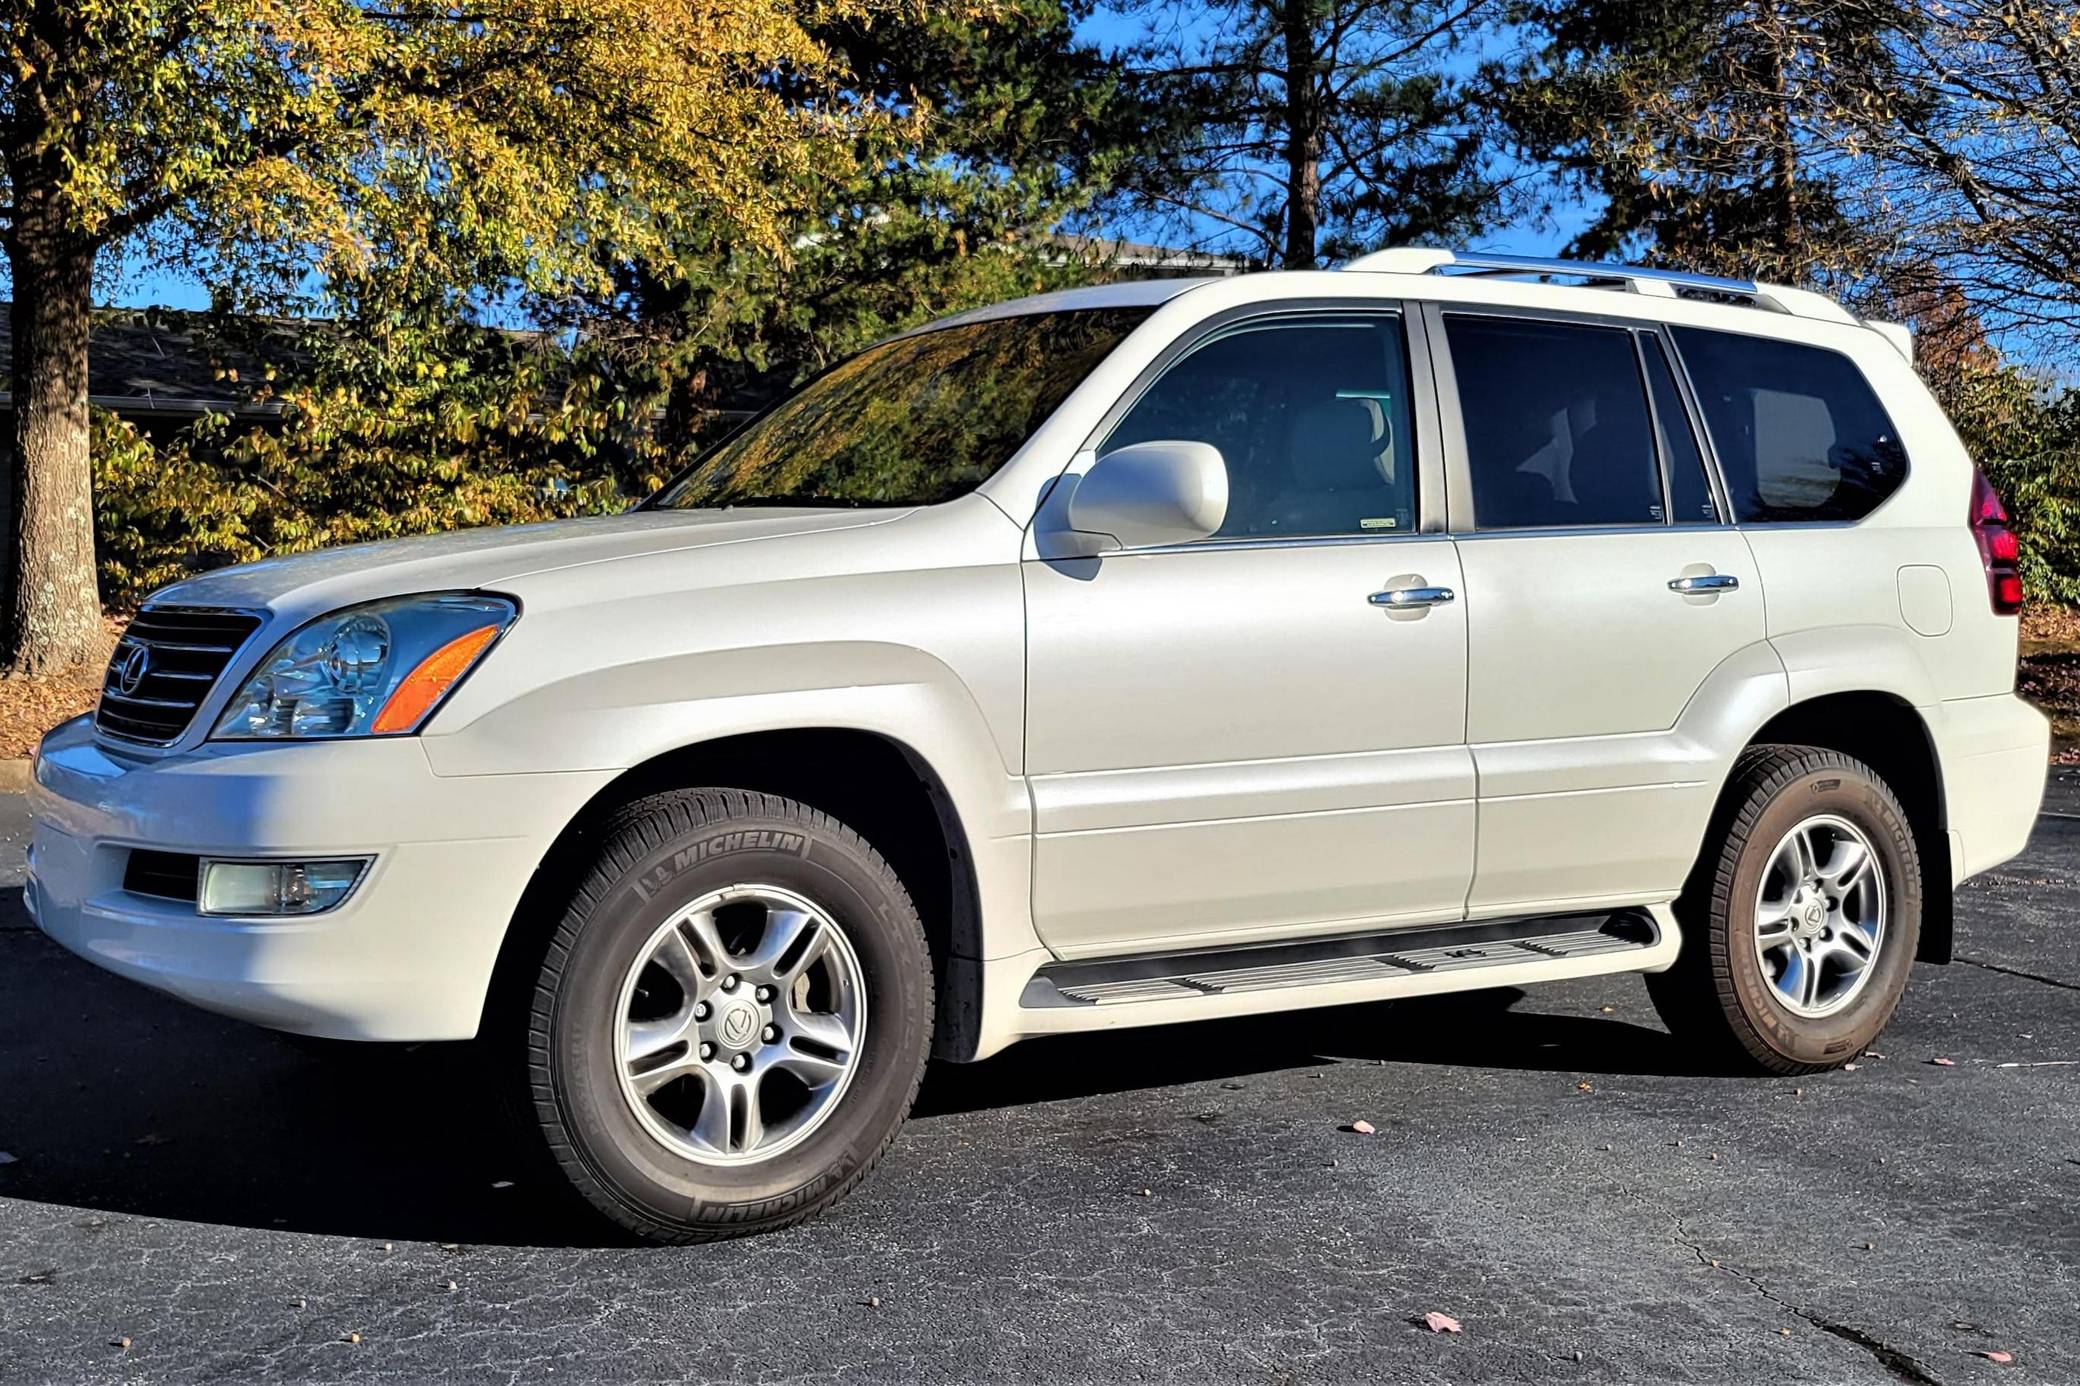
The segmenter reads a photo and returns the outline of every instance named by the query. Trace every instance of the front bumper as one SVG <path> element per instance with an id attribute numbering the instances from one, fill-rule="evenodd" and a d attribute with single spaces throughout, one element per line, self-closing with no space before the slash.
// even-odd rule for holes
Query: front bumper
<path id="1" fill-rule="evenodd" d="M 132 756 L 103 746 L 83 717 L 54 729 L 39 748 L 29 797 L 34 821 L 26 904 L 42 931 L 90 962 L 212 1010 L 288 1031 L 339 1039 L 448 1040 L 474 1036 L 501 943 L 527 882 L 560 831 L 613 772 L 455 777 L 435 775 L 415 737 L 279 745 L 217 744 L 161 759 Z M 127 892 L 122 884 L 131 849 L 237 857 L 373 857 L 373 863 L 351 896 L 333 912 L 302 918 L 253 920 L 201 916 L 191 904 Z"/>

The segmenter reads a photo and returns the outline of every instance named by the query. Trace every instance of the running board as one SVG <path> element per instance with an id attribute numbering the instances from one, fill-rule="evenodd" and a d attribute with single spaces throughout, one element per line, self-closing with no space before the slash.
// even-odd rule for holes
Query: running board
<path id="1" fill-rule="evenodd" d="M 1105 1007 L 1259 992 L 1294 987 L 1452 976 L 1494 967 L 1605 958 L 1611 961 L 1597 970 L 1623 971 L 1622 954 L 1648 954 L 1661 940 L 1661 929 L 1648 911 L 1628 910 L 1620 912 L 1536 917 L 1180 953 L 1155 954 L 1046 964 L 1029 980 L 1020 996 L 1020 1008 Z"/>

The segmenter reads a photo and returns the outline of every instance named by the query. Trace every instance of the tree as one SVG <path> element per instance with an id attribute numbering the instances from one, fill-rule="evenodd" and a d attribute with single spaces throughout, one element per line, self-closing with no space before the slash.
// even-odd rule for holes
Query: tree
<path id="1" fill-rule="evenodd" d="M 257 300 L 291 298 L 313 274 L 349 278 L 376 266 L 404 270 L 457 299 L 597 281 L 603 245 L 640 256 L 693 216 L 754 245 L 780 246 L 793 212 L 786 199 L 814 170 L 842 168 L 862 131 L 888 119 L 845 91 L 840 66 L 807 25 L 833 11 L 815 0 L 487 0 L 468 9 L 374 0 L 5 0 L 0 6 L 0 235 L 13 285 L 14 541 L 4 633 L 5 664 L 30 674 L 84 658 L 96 626 L 87 411 L 87 343 L 96 257 L 119 246 L 171 256 Z M 840 12 L 871 16 L 884 0 L 848 0 Z"/>
<path id="2" fill-rule="evenodd" d="M 1498 12 L 1488 0 L 1168 0 L 1150 7 L 1149 33 L 1126 54 L 1144 107 L 1156 114 L 1148 153 L 1127 171 L 1121 202 L 1133 213 L 1200 242 L 1239 252 L 1257 263 L 1301 270 L 1383 244 L 1430 238 L 1458 238 L 1498 219 L 1509 182 L 1494 169 L 1462 83 L 1448 74 L 1449 62 Z"/>
<path id="3" fill-rule="evenodd" d="M 2071 0 L 1948 0 L 1916 8 L 1915 21 L 1892 32 L 1884 62 L 1839 73 L 1827 131 L 1837 148 L 1872 169 L 1871 200 L 1914 234 L 1991 323 L 2025 330 L 2080 325 L 2080 5 Z"/>
<path id="4" fill-rule="evenodd" d="M 1486 73 L 1487 97 L 1523 153 L 1598 206 L 1596 217 L 1568 249 L 1589 258 L 1634 258 L 1795 283 L 1866 272 L 1883 256 L 1878 225 L 1859 216 L 1856 181 L 1824 134 L 1840 73 L 1853 70 L 1880 84 L 1891 70 L 1890 42 L 1908 15 L 1895 0 L 1675 0 L 1650 6 L 1627 0 L 1534 0 L 1519 13 L 1534 46 L 1519 61 L 1491 64 Z"/>
<path id="5" fill-rule="evenodd" d="M 580 342 L 579 377 L 586 387 L 625 396 L 632 411 L 662 406 L 656 435 L 662 460 L 673 460 L 714 428 L 711 408 L 724 396 L 741 401 L 772 393 L 893 331 L 963 308 L 1079 281 L 1091 272 L 1044 232 L 1085 209 L 1143 131 L 1143 120 L 1097 50 L 1074 34 L 1082 11 L 1055 0 L 1007 0 L 983 16 L 937 9 L 872 20 L 842 15 L 811 28 L 846 71 L 848 87 L 902 120 L 860 130 L 853 158 L 835 173 L 816 169 L 792 197 L 804 212 L 791 227 L 783 253 L 743 244 L 719 221 L 689 221 L 660 255 L 611 258 L 608 293 L 536 300 L 535 316 L 568 326 Z"/>
<path id="6" fill-rule="evenodd" d="M 159 587 L 208 568 L 322 547 L 487 524 L 520 523 L 625 506 L 630 498 L 621 469 L 640 430 L 600 401 L 568 389 L 568 352 L 545 333 L 494 330 L 441 314 L 415 322 L 395 310 L 348 323 L 159 312 L 135 315 L 173 327 L 255 406 L 280 410 L 262 425 L 215 413 L 179 431 L 148 437 L 112 414 L 94 411 L 92 445 L 101 595 L 113 605 L 131 605 Z"/>

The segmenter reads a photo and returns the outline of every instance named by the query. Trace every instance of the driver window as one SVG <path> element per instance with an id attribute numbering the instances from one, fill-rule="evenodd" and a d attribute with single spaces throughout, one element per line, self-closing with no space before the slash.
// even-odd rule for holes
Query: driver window
<path id="1" fill-rule="evenodd" d="M 1150 440 L 1200 441 L 1218 448 L 1226 464 L 1231 492 L 1227 518 L 1216 537 L 1307 537 L 1392 534 L 1416 529 L 1416 478 L 1404 333 L 1398 315 L 1374 314 L 1280 320 L 1229 329 L 1197 347 L 1163 374 L 1107 436 L 1098 454 Z"/>

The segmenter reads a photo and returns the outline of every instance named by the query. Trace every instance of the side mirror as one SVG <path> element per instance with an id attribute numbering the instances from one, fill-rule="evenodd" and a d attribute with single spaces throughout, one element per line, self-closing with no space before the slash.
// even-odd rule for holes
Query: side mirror
<path id="1" fill-rule="evenodd" d="M 1111 547 L 1136 548 L 1195 541 L 1217 533 L 1225 519 L 1229 498 L 1228 474 L 1220 450 L 1203 442 L 1160 440 L 1131 445 L 1102 456 L 1082 475 L 1068 499 L 1066 522 L 1078 547 L 1091 554 Z"/>

